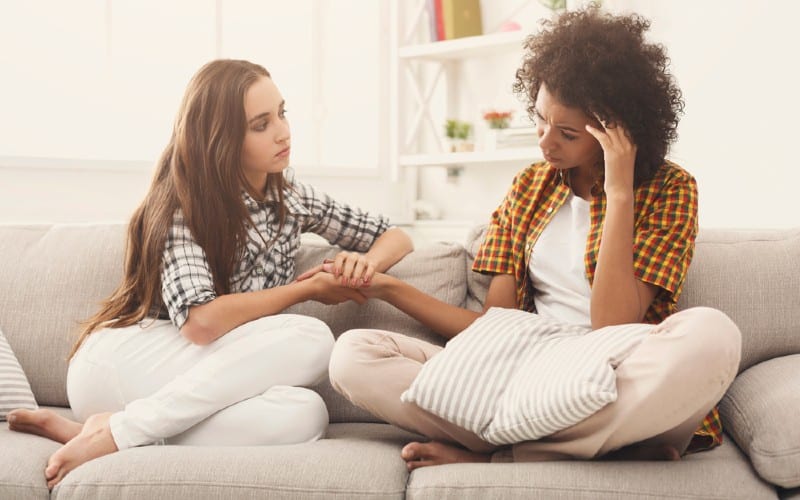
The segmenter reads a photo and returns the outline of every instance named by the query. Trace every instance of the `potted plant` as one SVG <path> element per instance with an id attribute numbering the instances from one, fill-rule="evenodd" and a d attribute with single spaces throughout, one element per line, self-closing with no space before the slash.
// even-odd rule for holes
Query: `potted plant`
<path id="1" fill-rule="evenodd" d="M 508 127 L 513 116 L 513 111 L 505 111 L 489 110 L 483 113 L 483 117 L 490 129 L 504 129 Z"/>
<path id="2" fill-rule="evenodd" d="M 483 118 L 489 128 L 484 137 L 483 149 L 488 150 L 493 150 L 497 148 L 498 136 L 505 129 L 509 127 L 513 115 L 513 111 L 501 111 L 493 109 L 483 112 Z"/>
<path id="3" fill-rule="evenodd" d="M 445 125 L 445 134 L 450 139 L 451 145 L 451 152 L 464 151 L 474 151 L 474 144 L 469 140 L 472 130 L 472 124 L 469 122 L 453 119 L 447 119 Z"/>

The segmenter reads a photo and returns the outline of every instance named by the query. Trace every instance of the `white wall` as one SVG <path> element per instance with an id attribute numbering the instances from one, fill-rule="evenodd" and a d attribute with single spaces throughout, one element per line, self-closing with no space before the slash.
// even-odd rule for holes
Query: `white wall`
<path id="1" fill-rule="evenodd" d="M 800 32 L 796 24 L 800 16 L 800 3 L 769 0 L 758 2 L 743 0 L 711 1 L 681 0 L 607 0 L 605 4 L 616 10 L 634 9 L 652 20 L 651 39 L 665 45 L 672 60 L 672 70 L 684 93 L 686 108 L 679 129 L 679 138 L 670 157 L 696 175 L 700 192 L 700 224 L 705 227 L 779 228 L 800 226 L 800 207 L 796 195 L 800 182 L 797 147 L 800 142 L 800 73 L 797 69 L 797 49 L 800 45 Z M 474 219 L 477 211 L 486 209 L 487 201 L 503 196 L 503 189 L 496 187 L 500 178 L 508 182 L 522 165 L 486 167 L 469 167 L 459 181 L 459 196 L 454 195 L 442 203 L 443 211 L 450 217 Z M 426 176 L 422 197 L 442 200 L 441 193 L 455 193 L 455 186 L 446 183 L 442 172 L 429 172 Z"/>
<path id="2" fill-rule="evenodd" d="M 796 67 L 796 49 L 800 44 L 800 32 L 795 25 L 800 16 L 800 3 L 775 0 L 756 2 L 744 0 L 713 1 L 675 0 L 606 0 L 606 4 L 618 10 L 632 7 L 653 20 L 652 37 L 666 45 L 672 58 L 672 68 L 685 94 L 686 112 L 679 130 L 681 136 L 671 156 L 696 176 L 700 186 L 701 225 L 708 227 L 800 227 L 800 212 L 794 193 L 800 184 L 794 153 L 798 141 L 800 106 L 797 96 L 800 80 Z M 144 194 L 150 179 L 150 168 L 67 170 L 60 167 L 31 169 L 17 161 L 0 162 L 0 222 L 74 222 L 126 219 Z M 485 220 L 501 198 L 515 172 L 524 165 L 503 165 L 490 167 L 470 166 L 455 183 L 446 181 L 443 170 L 432 169 L 424 174 L 421 197 L 440 201 L 444 214 L 455 219 Z M 382 170 L 375 170 L 366 177 L 309 176 L 305 178 L 338 197 L 372 210 L 401 214 L 403 188 L 390 184 Z M 42 124 L 42 142 L 60 131 L 46 120 Z M 516 62 L 497 61 L 498 71 L 513 71 Z M 14 96 L 21 101 L 35 99 L 35 95 Z M 170 120 L 176 110 L 164 109 Z M 15 154 L 0 150 L 0 157 Z M 0 80 L 8 76 L 0 67 Z M 9 119 L 0 112 L 0 121 Z M 470 77 L 480 78 L 480 71 Z"/>
<path id="3" fill-rule="evenodd" d="M 0 1 L 0 17 L 10 22 L 0 32 L 0 82 L 0 223 L 126 221 L 142 198 L 150 182 L 154 164 L 167 141 L 186 82 L 202 64 L 216 57 L 244 58 L 267 66 L 286 99 L 293 133 L 293 164 L 300 179 L 310 181 L 334 196 L 371 210 L 400 214 L 400 201 L 385 164 L 388 135 L 386 131 L 388 45 L 380 43 L 387 29 L 388 0 L 169 0 L 106 1 L 86 0 L 38 0 L 34 3 Z M 353 13 L 360 13 L 364 18 L 352 26 Z"/>

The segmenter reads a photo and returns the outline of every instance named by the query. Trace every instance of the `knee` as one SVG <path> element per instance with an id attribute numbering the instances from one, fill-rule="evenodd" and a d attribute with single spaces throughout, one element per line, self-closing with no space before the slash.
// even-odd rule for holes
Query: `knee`
<path id="1" fill-rule="evenodd" d="M 684 316 L 682 320 L 690 331 L 686 338 L 691 339 L 692 344 L 691 348 L 708 363 L 729 374 L 731 379 L 737 372 L 741 357 L 742 339 L 740 330 L 730 317 L 722 311 L 708 307 L 696 307 L 677 313 Z"/>
<path id="2" fill-rule="evenodd" d="M 280 388 L 286 410 L 286 432 L 283 439 L 286 444 L 291 444 L 315 441 L 323 437 L 327 429 L 329 421 L 329 416 L 326 404 L 320 395 L 314 391 L 306 388 L 285 386 Z"/>
<path id="3" fill-rule="evenodd" d="M 294 336 L 299 345 L 296 351 L 303 359 L 298 362 L 304 362 L 310 372 L 314 373 L 314 383 L 318 383 L 320 379 L 324 379 L 335 341 L 333 335 L 327 324 L 316 318 L 305 316 L 297 316 L 291 320 L 293 328 L 296 332 Z"/>
<path id="4" fill-rule="evenodd" d="M 340 335 L 331 354 L 329 365 L 329 375 L 331 384 L 335 390 L 347 396 L 359 382 L 363 381 L 365 377 L 362 360 L 366 359 L 362 347 L 370 344 L 368 338 L 370 330 L 350 330 Z"/>

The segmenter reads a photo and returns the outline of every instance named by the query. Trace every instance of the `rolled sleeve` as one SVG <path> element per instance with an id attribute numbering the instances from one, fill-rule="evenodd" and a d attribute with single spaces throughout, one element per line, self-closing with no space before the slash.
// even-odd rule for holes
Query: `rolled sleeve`
<path id="1" fill-rule="evenodd" d="M 188 318 L 189 307 L 204 304 L 216 298 L 212 274 L 204 251 L 194 240 L 188 227 L 184 226 L 181 217 L 177 214 L 168 236 L 163 257 L 163 265 L 161 277 L 162 289 L 162 300 L 174 325 L 180 329 Z"/>
<path id="2" fill-rule="evenodd" d="M 664 180 L 664 186 L 657 198 L 652 201 L 651 208 L 639 222 L 634 241 L 634 270 L 640 280 L 657 286 L 667 291 L 672 297 L 672 302 L 676 301 L 684 281 L 693 253 L 698 227 L 698 196 L 696 180 L 684 171 L 678 171 Z"/>
<path id="3" fill-rule="evenodd" d="M 516 178 L 509 191 L 499 207 L 492 214 L 485 238 L 477 253 L 472 266 L 473 271 L 485 274 L 515 274 L 514 257 L 514 239 L 512 223 L 512 219 L 516 202 L 516 190 L 517 180 Z"/>
<path id="4" fill-rule="evenodd" d="M 334 200 L 325 193 L 319 192 L 309 185 L 300 183 L 295 181 L 292 195 L 311 213 L 306 217 L 300 229 L 304 232 L 310 232 L 320 235 L 332 244 L 347 250 L 362 252 L 368 251 L 375 241 L 379 237 L 390 227 L 388 218 L 380 215 L 373 215 Z"/>

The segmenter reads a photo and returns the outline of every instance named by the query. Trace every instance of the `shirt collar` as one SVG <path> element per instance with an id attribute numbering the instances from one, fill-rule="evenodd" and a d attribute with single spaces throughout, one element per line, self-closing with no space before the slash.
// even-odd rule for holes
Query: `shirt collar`
<path id="1" fill-rule="evenodd" d="M 283 191 L 284 197 L 284 201 L 288 214 L 296 216 L 311 216 L 310 210 L 301 202 L 300 197 L 291 184 L 287 184 Z M 254 199 L 247 190 L 242 189 L 242 196 L 244 203 L 250 213 L 256 213 L 265 209 L 264 208 L 273 206 L 272 200 L 268 200 L 261 202 Z"/>

